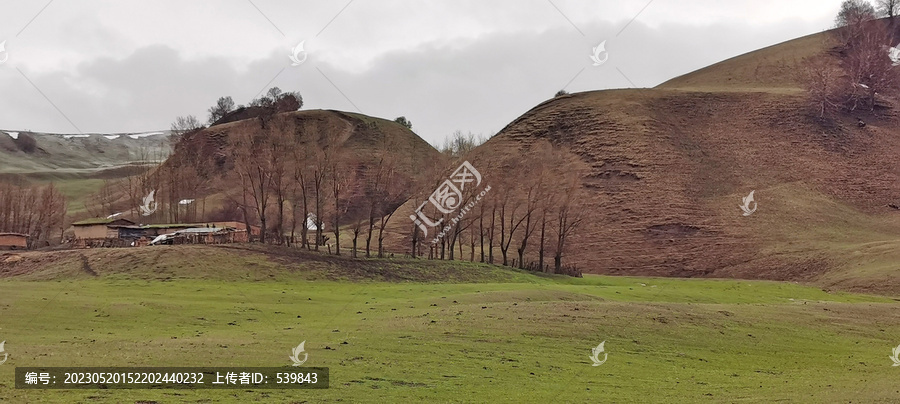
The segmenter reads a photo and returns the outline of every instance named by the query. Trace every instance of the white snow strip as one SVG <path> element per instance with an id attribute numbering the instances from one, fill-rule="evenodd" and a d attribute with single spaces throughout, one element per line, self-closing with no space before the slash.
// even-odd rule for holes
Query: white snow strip
<path id="1" fill-rule="evenodd" d="M 18 139 L 19 132 L 6 132 L 11 138 L 15 140 Z"/>
<path id="2" fill-rule="evenodd" d="M 91 136 L 89 135 L 63 135 L 63 139 L 82 138 L 88 138 Z"/>
<path id="3" fill-rule="evenodd" d="M 149 133 L 145 133 L 133 134 L 127 136 L 132 139 L 137 139 L 150 136 L 161 135 L 165 133 L 161 132 L 147 132 Z"/>
<path id="4" fill-rule="evenodd" d="M 104 135 L 105 138 L 109 140 L 114 140 L 119 138 L 121 136 L 119 135 Z"/>

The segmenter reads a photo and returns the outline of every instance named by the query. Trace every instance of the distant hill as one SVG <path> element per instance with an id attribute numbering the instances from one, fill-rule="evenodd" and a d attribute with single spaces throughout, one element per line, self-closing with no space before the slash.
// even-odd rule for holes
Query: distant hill
<path id="1" fill-rule="evenodd" d="M 100 190 L 106 180 L 117 180 L 136 174 L 150 165 L 154 166 L 165 160 L 171 152 L 170 135 L 168 131 L 104 134 L 57 134 L 10 130 L 0 130 L 0 181 L 8 181 L 41 184 L 52 182 L 66 195 L 70 214 L 84 215 L 90 196 Z"/>
<path id="2" fill-rule="evenodd" d="M 0 130 L 0 174 L 19 174 L 30 175 L 67 173 L 90 175 L 101 171 L 143 162 L 157 163 L 164 160 L 170 154 L 169 131 L 137 133 L 95 134 L 54 134 L 7 130 Z"/>
<path id="3" fill-rule="evenodd" d="M 173 154 L 161 168 L 184 161 L 196 171 L 199 182 L 194 194 L 182 196 L 186 198 L 206 198 L 206 211 L 210 212 L 223 207 L 228 195 L 240 194 L 241 183 L 235 170 L 235 152 L 233 144 L 236 136 L 248 133 L 271 133 L 275 121 L 283 122 L 290 127 L 290 137 L 303 145 L 286 147 L 324 147 L 343 156 L 339 168 L 344 175 L 358 179 L 369 178 L 382 157 L 394 162 L 394 174 L 405 184 L 415 183 L 430 167 L 443 166 L 445 160 L 443 155 L 409 129 L 393 121 L 353 113 L 330 110 L 304 110 L 267 116 L 265 123 L 255 113 L 245 116 L 240 113 L 231 115 L 211 127 L 185 135 L 175 147 Z M 342 222 L 347 222 L 366 214 L 361 187 L 356 184 L 347 184 L 343 192 L 350 202 L 346 204 L 347 211 Z M 401 191 L 400 200 L 405 199 L 412 190 Z M 284 165 L 291 166 L 295 163 L 292 158 Z M 228 120 L 244 118 L 236 121 Z"/>

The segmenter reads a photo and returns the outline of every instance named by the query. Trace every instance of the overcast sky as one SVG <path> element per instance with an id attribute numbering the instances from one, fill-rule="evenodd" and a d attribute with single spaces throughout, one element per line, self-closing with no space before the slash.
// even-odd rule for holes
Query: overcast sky
<path id="1" fill-rule="evenodd" d="M 570 92 L 632 87 L 653 87 L 671 78 L 739 54 L 830 28 L 841 0 L 601 0 L 406 0 L 305 1 L 271 0 L 145 1 L 129 0 L 0 0 L 0 43 L 6 40 L 0 66 L 0 129 L 63 133 L 138 132 L 167 129 L 175 116 L 193 114 L 206 121 L 206 111 L 220 96 L 231 95 L 238 104 L 246 103 L 270 85 L 302 93 L 305 109 L 338 109 L 390 119 L 403 115 L 412 121 L 415 131 L 430 143 L 438 143 L 455 130 L 489 136 L 563 87 Z M 594 67 L 590 58 L 593 48 L 605 40 L 606 63 Z M 290 53 L 303 40 L 306 60 L 298 66 L 291 66 Z"/>

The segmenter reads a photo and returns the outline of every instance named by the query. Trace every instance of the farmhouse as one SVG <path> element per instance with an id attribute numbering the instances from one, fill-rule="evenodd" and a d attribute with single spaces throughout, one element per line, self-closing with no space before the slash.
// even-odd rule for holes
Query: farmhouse
<path id="1" fill-rule="evenodd" d="M 76 222 L 72 224 L 74 233 L 76 239 L 87 240 L 98 239 L 119 238 L 118 226 L 125 226 L 134 225 L 135 223 L 127 219 L 107 218 L 94 218 Z"/>
<path id="2" fill-rule="evenodd" d="M 185 224 L 162 224 L 138 225 L 126 219 L 106 218 L 94 218 L 73 223 L 73 230 L 75 238 L 74 247 L 79 248 L 145 246 L 151 244 L 151 240 L 166 240 L 170 244 L 174 243 L 211 244 L 248 242 L 247 224 L 234 221 Z M 258 226 L 250 226 L 251 235 L 258 235 L 260 230 Z M 170 237 L 177 234 L 179 237 Z"/>
<path id="3" fill-rule="evenodd" d="M 27 235 L 23 234 L 15 233 L 0 233 L 0 250 L 5 250 L 9 249 L 13 250 L 20 249 L 27 249 Z"/>
<path id="4" fill-rule="evenodd" d="M 201 227 L 197 228 L 191 228 L 175 231 L 174 233 L 162 234 L 156 237 L 149 243 L 150 245 L 169 244 L 218 244 L 241 243 L 247 242 L 247 232 L 230 227 L 226 228 L 214 227 Z"/>

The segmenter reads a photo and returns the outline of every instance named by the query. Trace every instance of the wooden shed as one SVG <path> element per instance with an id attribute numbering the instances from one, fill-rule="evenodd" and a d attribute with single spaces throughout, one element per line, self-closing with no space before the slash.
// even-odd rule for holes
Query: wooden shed
<path id="1" fill-rule="evenodd" d="M 95 218 L 80 221 L 73 223 L 74 237 L 79 240 L 106 239 L 113 239 L 119 237 L 119 231 L 117 226 L 127 226 L 134 225 L 134 222 L 126 219 L 106 218 Z"/>
<path id="2" fill-rule="evenodd" d="M 27 242 L 28 236 L 24 234 L 14 233 L 0 233 L 0 250 L 16 250 L 20 249 L 22 250 L 27 249 L 28 245 Z"/>

